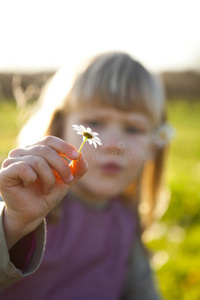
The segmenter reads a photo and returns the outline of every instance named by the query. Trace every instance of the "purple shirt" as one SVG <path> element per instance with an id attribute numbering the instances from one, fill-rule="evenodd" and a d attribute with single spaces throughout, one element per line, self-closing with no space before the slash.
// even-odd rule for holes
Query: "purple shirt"
<path id="1" fill-rule="evenodd" d="M 61 218 L 58 224 L 52 225 L 47 224 L 47 240 L 45 253 L 42 263 L 36 272 L 9 287 L 0 294 L 0 299 L 11 300 L 97 300 L 115 300 L 120 299 L 126 278 L 128 263 L 133 245 L 134 233 L 135 228 L 133 214 L 118 200 L 112 200 L 106 207 L 99 209 L 86 205 L 82 202 L 68 197 L 63 200 L 63 210 Z"/>

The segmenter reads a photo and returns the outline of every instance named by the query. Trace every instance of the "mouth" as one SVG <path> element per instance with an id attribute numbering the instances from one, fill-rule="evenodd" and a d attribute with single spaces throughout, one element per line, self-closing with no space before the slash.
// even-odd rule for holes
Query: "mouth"
<path id="1" fill-rule="evenodd" d="M 111 163 L 106 163 L 101 166 L 101 170 L 104 171 L 102 172 L 108 175 L 115 175 L 119 174 L 122 170 L 122 167 L 115 163 L 109 162 Z"/>

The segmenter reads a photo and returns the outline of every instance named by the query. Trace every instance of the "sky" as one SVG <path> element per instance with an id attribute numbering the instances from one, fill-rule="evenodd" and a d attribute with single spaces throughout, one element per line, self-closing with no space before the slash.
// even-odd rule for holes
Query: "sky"
<path id="1" fill-rule="evenodd" d="M 118 0 L 69 0 L 0 0 L 0 72 L 19 71 L 33 72 L 55 70 L 66 64 L 74 65 L 85 59 L 102 52 L 113 51 L 125 51 L 141 62 L 152 71 L 160 71 L 194 69 L 200 70 L 200 20 L 199 16 L 200 0 L 194 0 Z"/>

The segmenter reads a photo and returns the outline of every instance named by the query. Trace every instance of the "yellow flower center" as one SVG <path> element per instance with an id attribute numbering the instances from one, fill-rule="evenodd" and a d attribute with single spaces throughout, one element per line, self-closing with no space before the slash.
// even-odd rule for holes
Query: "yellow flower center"
<path id="1" fill-rule="evenodd" d="M 94 137 L 89 133 L 87 132 L 83 132 L 83 136 L 87 138 L 88 139 L 92 139 Z"/>

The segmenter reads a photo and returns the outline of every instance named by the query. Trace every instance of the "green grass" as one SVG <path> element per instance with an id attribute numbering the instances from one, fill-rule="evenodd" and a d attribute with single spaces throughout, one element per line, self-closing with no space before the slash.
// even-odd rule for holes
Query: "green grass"
<path id="1" fill-rule="evenodd" d="M 176 137 L 172 145 L 169 160 L 167 177 L 171 190 L 171 205 L 165 217 L 167 219 L 174 219 L 184 226 L 190 223 L 199 222 L 200 212 L 200 134 L 200 102 L 191 103 L 187 102 L 177 102 L 169 104 L 169 113 L 171 122 L 175 127 L 177 132 Z"/>
<path id="2" fill-rule="evenodd" d="M 158 238 L 153 238 L 146 244 L 154 251 L 165 251 L 168 256 L 167 262 L 157 269 L 157 274 L 163 295 L 166 300 L 178 299 L 185 300 L 200 300 L 200 205 L 200 112 L 200 102 L 192 102 L 174 101 L 168 103 L 168 112 L 170 121 L 176 130 L 176 136 L 171 146 L 167 168 L 167 184 L 170 190 L 171 195 L 169 208 L 159 222 L 159 227 L 165 226 L 165 232 Z M 169 237 L 173 227 L 180 230 L 174 232 L 174 238 Z M 180 239 L 180 232 L 182 236 Z"/>
<path id="3" fill-rule="evenodd" d="M 171 194 L 169 207 L 164 215 L 157 225 L 157 231 L 154 230 L 154 234 L 147 242 L 148 247 L 156 253 L 162 253 L 161 258 L 157 265 L 152 263 L 154 265 L 161 289 L 165 300 L 200 300 L 200 116 L 200 102 L 170 101 L 168 104 L 168 113 L 171 125 L 176 128 L 176 136 L 171 146 L 166 174 L 167 184 Z M 0 147 L 0 160 L 6 157 L 9 150 L 13 148 L 15 140 L 19 127 L 17 120 L 19 112 L 13 102 L 9 101 L 5 102 L 0 102 L 0 136 L 1 140 Z"/>
<path id="4" fill-rule="evenodd" d="M 15 146 L 15 142 L 17 134 L 19 131 L 19 125 L 17 121 L 19 112 L 14 101 L 10 100 L 5 101 L 1 100 L 3 101 L 0 101 L 0 164 L 4 158 L 7 157 L 8 152 Z"/>

